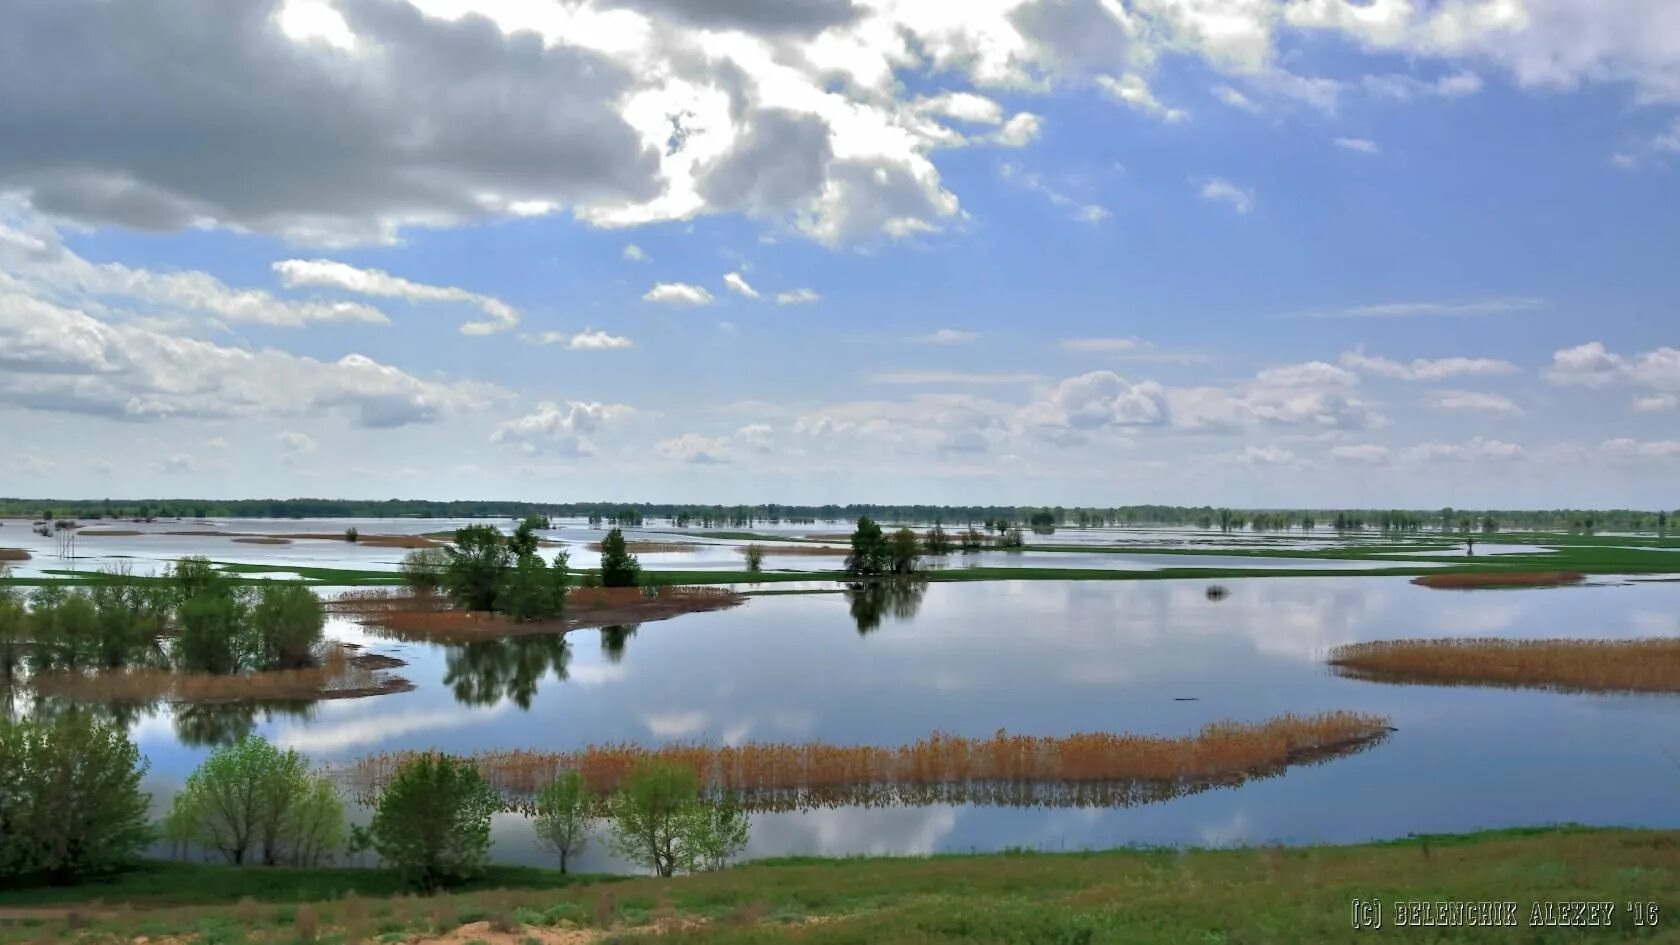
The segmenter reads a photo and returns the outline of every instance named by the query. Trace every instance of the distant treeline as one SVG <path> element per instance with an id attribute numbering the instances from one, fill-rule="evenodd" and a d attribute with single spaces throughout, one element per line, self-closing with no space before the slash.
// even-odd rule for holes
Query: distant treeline
<path id="1" fill-rule="evenodd" d="M 890 505 L 883 504 L 811 505 L 713 505 L 662 503 L 571 502 L 565 503 L 483 500 L 439 501 L 406 499 L 340 500 L 311 498 L 219 500 L 173 499 L 121 500 L 0 498 L 0 516 L 42 519 L 359 518 L 471 518 L 582 517 L 595 524 L 636 526 L 656 522 L 686 528 L 746 528 L 761 524 L 846 524 L 865 516 L 887 522 L 1027 527 L 1037 530 L 1123 525 L 1174 525 L 1235 530 L 1276 531 L 1323 529 L 1399 532 L 1494 532 L 1502 530 L 1657 531 L 1680 526 L 1680 511 L 1612 510 L 1490 510 L 1248 509 L 1155 505 L 1096 507 Z"/>

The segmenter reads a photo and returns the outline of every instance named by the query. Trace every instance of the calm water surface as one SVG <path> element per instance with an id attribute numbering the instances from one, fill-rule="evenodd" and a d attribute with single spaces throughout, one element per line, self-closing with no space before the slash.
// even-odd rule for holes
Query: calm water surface
<path id="1" fill-rule="evenodd" d="M 1413 587 L 1404 578 L 1350 577 L 1223 580 L 1230 597 L 1210 602 L 1204 581 L 1016 582 L 929 585 L 921 596 L 870 609 L 841 594 L 760 597 L 732 611 L 692 615 L 615 632 L 577 631 L 564 643 L 527 639 L 462 648 L 379 641 L 354 624 L 335 621 L 328 634 L 408 659 L 414 693 L 319 704 L 303 716 L 258 717 L 256 729 L 325 763 L 393 749 L 575 748 L 599 742 L 806 740 L 897 745 L 939 730 L 984 737 L 1000 729 L 1043 736 L 1093 730 L 1184 735 L 1211 721 L 1344 709 L 1385 714 L 1399 730 L 1373 750 L 1271 779 L 1129 809 L 1023 809 L 988 807 L 847 808 L 755 816 L 750 855 L 1098 847 L 1126 843 L 1236 843 L 1337 841 L 1557 821 L 1680 827 L 1680 775 L 1663 750 L 1680 751 L 1680 699 L 1373 684 L 1334 677 L 1322 665 L 1326 650 L 1340 643 L 1382 638 L 1447 635 L 1626 637 L 1680 632 L 1680 583 L 1614 582 L 1539 591 L 1445 592 Z M 209 750 L 184 743 L 165 709 L 134 724 L 160 802 Z M 506 861 L 544 861 L 521 818 L 499 819 L 495 855 Z M 582 868 L 620 868 L 596 844 Z"/>

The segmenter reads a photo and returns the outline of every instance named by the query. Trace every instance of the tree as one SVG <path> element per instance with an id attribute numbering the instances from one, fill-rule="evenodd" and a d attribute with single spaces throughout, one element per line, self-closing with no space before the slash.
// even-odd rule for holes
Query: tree
<path id="1" fill-rule="evenodd" d="M 419 594 L 430 594 L 442 586 L 445 573 L 450 563 L 450 556 L 443 548 L 427 547 L 407 552 L 399 568 L 405 585 L 413 592 Z"/>
<path id="2" fill-rule="evenodd" d="M 429 893 L 478 874 L 488 862 L 491 818 L 501 806 L 501 800 L 472 763 L 438 753 L 424 753 L 405 762 L 382 791 L 370 828 L 374 849 L 382 859 L 403 874 L 406 879 Z"/>
<path id="3" fill-rule="evenodd" d="M 762 572 L 765 549 L 759 544 L 749 544 L 744 549 L 745 558 L 748 572 L 756 574 Z"/>
<path id="4" fill-rule="evenodd" d="M 308 588 L 298 585 L 269 584 L 263 587 L 251 615 L 254 632 L 261 649 L 261 664 L 266 669 L 304 667 L 314 661 L 314 648 L 321 642 L 324 625 L 324 615 L 320 601 Z"/>
<path id="5" fill-rule="evenodd" d="M 129 862 L 152 840 L 148 819 L 149 797 L 138 789 L 147 766 L 121 726 L 96 720 L 85 711 L 73 710 L 50 720 L 34 717 L 13 721 L 0 716 L 0 878 L 39 875 L 61 884 L 87 874 L 108 870 Z"/>
<path id="6" fill-rule="evenodd" d="M 636 556 L 629 554 L 621 529 L 615 527 L 607 533 L 602 542 L 602 554 L 600 568 L 603 587 L 636 586 L 639 582 L 641 566 Z"/>
<path id="7" fill-rule="evenodd" d="M 533 519 L 527 518 L 518 525 L 513 533 L 507 540 L 509 550 L 516 559 L 535 556 L 540 543 L 535 533 L 535 527 Z"/>
<path id="8" fill-rule="evenodd" d="M 716 803 L 700 803 L 693 805 L 684 820 L 682 849 L 687 869 L 720 870 L 748 844 L 751 821 L 730 796 L 726 795 Z"/>
<path id="9" fill-rule="evenodd" d="M 860 576 L 871 576 L 885 573 L 890 565 L 891 558 L 886 539 L 879 525 L 865 515 L 859 518 L 850 540 L 852 550 L 846 560 L 846 568 L 849 573 Z"/>
<path id="10" fill-rule="evenodd" d="M 593 798 L 581 771 L 572 770 L 566 772 L 543 788 L 537 796 L 537 811 L 533 824 L 539 840 L 558 854 L 561 873 L 567 873 L 569 857 L 579 853 L 585 847 L 589 830 L 595 819 Z"/>
<path id="11" fill-rule="evenodd" d="M 10 586 L 0 585 L 0 685 L 6 685 L 22 664 L 25 652 L 25 644 L 28 638 L 27 624 L 28 614 L 23 602 Z M 7 570 L 0 565 L 0 578 L 7 577 Z"/>
<path id="12" fill-rule="evenodd" d="M 941 556 L 949 554 L 954 547 L 954 543 L 947 532 L 938 524 L 934 524 L 927 533 L 923 541 L 923 550 L 930 556 Z"/>
<path id="13" fill-rule="evenodd" d="M 612 848 L 620 855 L 653 871 L 661 877 L 668 877 L 688 862 L 684 839 L 693 808 L 698 802 L 698 781 L 694 772 L 685 766 L 644 759 L 636 765 L 610 803 L 612 822 Z"/>
<path id="14" fill-rule="evenodd" d="M 443 575 L 443 585 L 456 606 L 469 610 L 495 611 L 496 594 L 512 561 L 511 549 L 498 530 L 488 525 L 468 525 L 456 531 L 453 545 L 446 549 L 449 560 Z"/>
<path id="15" fill-rule="evenodd" d="M 176 797 L 165 821 L 165 835 L 174 840 L 196 844 L 224 855 L 231 864 L 242 865 L 249 854 L 259 852 L 265 866 L 318 855 L 326 845 L 336 845 L 343 832 L 343 807 L 329 781 L 310 773 L 306 757 L 291 749 L 283 752 L 259 736 L 247 736 L 214 751 L 190 776 Z"/>
<path id="16" fill-rule="evenodd" d="M 242 599 L 232 594 L 202 593 L 184 600 L 177 610 L 176 662 L 183 669 L 210 673 L 229 674 L 237 672 L 251 661 L 253 646 L 248 633 L 247 609 Z"/>
<path id="17" fill-rule="evenodd" d="M 558 552 L 552 569 L 535 553 L 521 555 L 514 566 L 506 572 L 496 596 L 498 610 L 517 620 L 551 619 L 560 616 L 563 612 L 569 574 L 567 553 Z"/>
<path id="18" fill-rule="evenodd" d="M 915 572 L 920 556 L 920 545 L 914 533 L 906 526 L 894 532 L 888 542 L 888 551 L 892 574 L 905 575 Z"/>
<path id="19" fill-rule="evenodd" d="M 355 543 L 359 541 L 359 532 L 357 528 L 353 527 L 348 527 L 344 533 L 344 538 L 346 542 Z"/>

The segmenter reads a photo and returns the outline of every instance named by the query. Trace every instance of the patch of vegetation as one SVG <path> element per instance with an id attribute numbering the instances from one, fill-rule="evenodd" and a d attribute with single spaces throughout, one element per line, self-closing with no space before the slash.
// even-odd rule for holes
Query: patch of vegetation
<path id="1" fill-rule="evenodd" d="M 1364 642 L 1340 646 L 1332 650 L 1328 662 L 1344 675 L 1379 682 L 1449 685 L 1485 685 L 1589 692 L 1680 692 L 1680 638 L 1617 640 L 1447 638 Z"/>

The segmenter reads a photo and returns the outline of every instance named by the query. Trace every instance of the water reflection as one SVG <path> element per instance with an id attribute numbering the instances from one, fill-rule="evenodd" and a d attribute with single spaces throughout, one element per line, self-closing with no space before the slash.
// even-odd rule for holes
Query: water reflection
<path id="1" fill-rule="evenodd" d="M 467 706 L 489 706 L 507 698 L 522 709 L 528 709 L 537 693 L 539 683 L 552 672 L 557 682 L 567 679 L 571 650 L 564 636 L 555 634 L 534 634 L 446 647 L 444 684 L 450 687 L 457 701 Z"/>
<path id="2" fill-rule="evenodd" d="M 88 713 L 93 717 L 131 730 L 166 711 L 176 741 L 185 747 L 209 748 L 233 742 L 254 732 L 259 724 L 271 724 L 281 719 L 307 722 L 312 716 L 315 702 L 288 700 L 256 700 L 198 703 L 173 703 L 162 700 L 85 701 L 36 693 L 14 685 L 0 685 L 0 700 L 7 718 L 16 719 L 24 715 L 39 718 L 51 718 L 70 713 Z"/>
<path id="3" fill-rule="evenodd" d="M 622 662 L 628 639 L 636 634 L 640 627 L 640 624 L 607 626 L 600 629 L 601 650 L 609 662 L 616 665 Z"/>
<path id="4" fill-rule="evenodd" d="M 912 579 L 888 579 L 878 581 L 849 584 L 846 590 L 850 613 L 860 635 L 866 635 L 879 628 L 884 616 L 888 614 L 898 620 L 911 620 L 919 610 L 928 589 L 928 581 Z"/>

